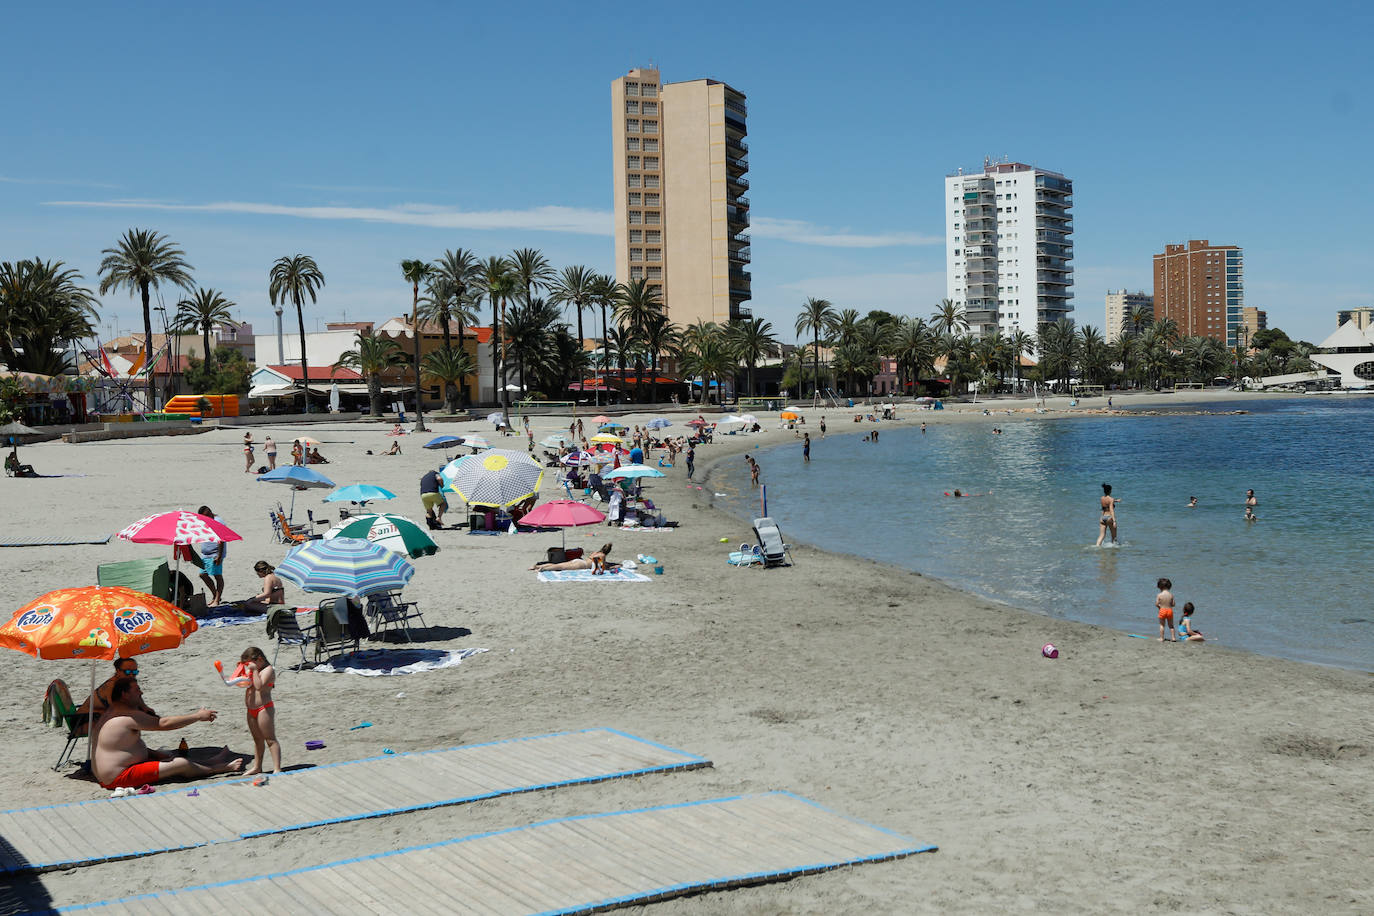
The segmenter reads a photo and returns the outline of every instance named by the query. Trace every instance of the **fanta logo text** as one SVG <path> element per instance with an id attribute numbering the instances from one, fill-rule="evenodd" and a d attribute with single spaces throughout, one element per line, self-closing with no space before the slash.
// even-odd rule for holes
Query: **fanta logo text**
<path id="1" fill-rule="evenodd" d="M 114 616 L 114 626 L 124 635 L 137 635 L 145 632 L 150 629 L 155 620 L 154 615 L 146 609 L 137 607 L 126 607 L 119 610 Z"/>
<path id="2" fill-rule="evenodd" d="M 54 620 L 55 610 L 50 607 L 42 607 L 30 611 L 20 616 L 16 624 L 17 629 L 24 632 L 30 632 L 47 626 Z"/>

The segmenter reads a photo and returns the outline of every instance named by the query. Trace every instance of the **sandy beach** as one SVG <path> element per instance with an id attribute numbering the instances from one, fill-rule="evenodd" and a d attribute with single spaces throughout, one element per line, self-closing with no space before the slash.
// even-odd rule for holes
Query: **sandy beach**
<path id="1" fill-rule="evenodd" d="M 544 584 L 526 570 L 560 535 L 472 536 L 462 529 L 434 533 L 442 551 L 421 560 L 405 596 L 419 602 L 430 630 L 425 649 L 485 648 L 453 668 L 392 678 L 281 670 L 277 689 L 278 725 L 287 767 L 605 726 L 711 758 L 713 768 L 566 788 L 42 875 L 7 885 L 4 907 L 63 906 L 245 877 L 563 816 L 781 789 L 940 848 L 937 853 L 643 907 L 654 914 L 777 913 L 1367 913 L 1373 911 L 1374 686 L 1368 673 L 1314 667 L 1205 645 L 1167 646 L 986 601 L 907 571 L 795 544 L 792 568 L 735 570 L 724 562 L 729 548 L 753 537 L 746 525 L 710 507 L 710 466 L 755 446 L 795 441 L 771 414 L 758 413 L 763 433 L 723 438 L 697 451 L 697 489 L 678 462 L 652 496 L 681 527 L 667 534 L 595 527 L 569 530 L 569 547 L 614 542 L 613 558 L 651 552 L 666 568 L 646 584 Z M 228 548 L 227 596 L 255 594 L 254 561 L 282 558 L 267 511 L 290 493 L 243 473 L 240 427 L 191 436 L 21 447 L 23 460 L 58 478 L 0 481 L 7 528 L 70 536 L 111 533 L 152 512 L 207 504 L 244 538 Z M 84 697 L 89 667 L 6 652 L 0 663 L 9 763 L 0 779 L 6 809 L 101 798 L 109 793 L 51 770 L 63 738 L 38 718 L 45 685 L 60 676 Z M 146 700 L 162 714 L 216 707 L 219 721 L 160 736 L 169 748 L 184 734 L 193 748 L 251 750 L 239 692 L 222 687 L 211 666 L 254 644 L 274 653 L 261 625 L 201 629 L 182 648 L 139 657 Z M 443 457 L 419 447 L 430 435 L 402 436 L 403 455 L 382 458 L 391 424 L 330 422 L 300 426 L 252 426 L 257 442 L 271 432 L 286 460 L 292 435 L 316 436 L 334 482 L 379 484 L 400 495 L 382 509 L 421 519 L 417 480 Z M 112 541 L 106 545 L 0 548 L 0 606 L 6 614 L 49 590 L 94 582 L 97 563 L 165 555 L 170 549 Z M 1025 400 L 920 412 L 903 409 L 896 423 L 978 423 L 1098 415 L 1106 402 L 1051 399 L 1047 415 Z M 524 437 L 491 437 L 491 424 L 437 422 L 433 432 L 478 432 L 497 444 L 523 449 Z M 1118 409 L 1185 404 L 1180 394 L 1116 398 Z M 297 494 L 296 514 L 337 515 L 314 491 Z M 868 431 L 847 421 L 854 411 L 828 409 L 831 436 Z M 536 439 L 567 428 L 567 418 L 533 418 Z M 307 606 L 320 600 L 287 584 L 287 603 Z M 1186 402 L 1210 410 L 1223 396 L 1195 393 Z M 547 472 L 543 498 L 563 495 Z M 1043 643 L 1058 645 L 1059 659 L 1041 657 Z"/>

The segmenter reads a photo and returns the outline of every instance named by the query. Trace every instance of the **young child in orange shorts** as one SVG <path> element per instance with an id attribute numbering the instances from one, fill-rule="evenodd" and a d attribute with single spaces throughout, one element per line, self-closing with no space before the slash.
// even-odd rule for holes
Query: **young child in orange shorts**
<path id="1" fill-rule="evenodd" d="M 1166 627 L 1170 641 L 1177 641 L 1173 617 L 1175 601 L 1171 591 L 1172 583 L 1170 579 L 1162 577 L 1157 580 L 1157 586 L 1160 590 L 1156 598 L 1156 607 L 1158 612 L 1159 630 L 1159 641 L 1165 641 Z"/>

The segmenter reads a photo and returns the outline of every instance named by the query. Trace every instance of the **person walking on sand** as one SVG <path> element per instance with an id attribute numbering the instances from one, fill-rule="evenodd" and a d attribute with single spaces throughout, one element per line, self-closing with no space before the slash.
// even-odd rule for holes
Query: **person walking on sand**
<path id="1" fill-rule="evenodd" d="M 1096 544 L 1097 547 L 1101 547 L 1105 537 L 1110 532 L 1112 545 L 1118 545 L 1118 531 L 1115 507 L 1119 500 L 1111 496 L 1112 488 L 1110 484 L 1102 483 L 1103 494 L 1100 499 L 1100 529 Z"/>
<path id="2" fill-rule="evenodd" d="M 687 472 L 687 479 L 692 479 L 694 474 L 695 452 L 695 445 L 689 442 L 686 453 L 685 460 Z"/>
<path id="3" fill-rule="evenodd" d="M 826 426 L 825 417 L 821 416 L 819 424 L 819 428 L 822 440 L 824 439 L 826 434 Z"/>
<path id="4" fill-rule="evenodd" d="M 277 446 L 272 436 L 268 435 L 265 440 L 264 444 L 265 454 L 268 461 L 269 470 L 276 469 Z"/>
<path id="5" fill-rule="evenodd" d="M 200 577 L 211 593 L 207 606 L 214 607 L 221 605 L 225 584 L 223 569 L 224 560 L 227 555 L 227 546 L 225 541 L 204 541 L 198 545 L 203 572 Z M 201 506 L 198 510 L 198 514 L 214 520 L 215 516 L 208 506 Z"/>
<path id="6" fill-rule="evenodd" d="M 1166 629 L 1169 635 L 1169 640 L 1177 642 L 1177 638 L 1174 626 L 1174 610 L 1175 600 L 1171 591 L 1172 581 L 1164 576 L 1157 580 L 1157 587 L 1160 591 L 1157 595 L 1155 603 L 1159 625 L 1159 641 L 1164 642 Z"/>
<path id="7" fill-rule="evenodd" d="M 810 463 L 810 455 L 811 441 L 809 437 L 809 433 L 803 433 L 803 457 L 804 463 Z"/>
<path id="8" fill-rule="evenodd" d="M 245 692 L 245 702 L 248 727 L 254 742 L 255 753 L 253 762 L 243 775 L 255 775 L 262 772 L 264 761 L 264 749 L 270 751 L 273 761 L 273 773 L 281 773 L 281 749 L 275 731 L 275 712 L 272 694 L 275 678 L 275 671 L 259 647 L 252 646 L 243 652 L 240 661 L 246 671 L 250 681 Z"/>
<path id="9" fill-rule="evenodd" d="M 251 473 L 254 459 L 254 445 L 251 432 L 245 432 L 243 440 L 243 448 L 245 459 L 245 473 Z"/>

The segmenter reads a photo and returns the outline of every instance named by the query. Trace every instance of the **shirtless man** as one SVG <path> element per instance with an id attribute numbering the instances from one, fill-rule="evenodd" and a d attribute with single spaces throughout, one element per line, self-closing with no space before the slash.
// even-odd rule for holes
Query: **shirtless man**
<path id="1" fill-rule="evenodd" d="M 136 788 L 171 778 L 195 778 L 241 770 L 244 761 L 225 747 L 205 764 L 148 748 L 141 736 L 142 731 L 171 731 L 198 722 L 215 721 L 216 711 L 203 708 L 192 714 L 156 717 L 143 712 L 138 707 L 142 700 L 138 682 L 133 679 L 117 681 L 112 691 L 112 705 L 97 724 L 94 739 L 93 773 L 104 788 Z"/>

